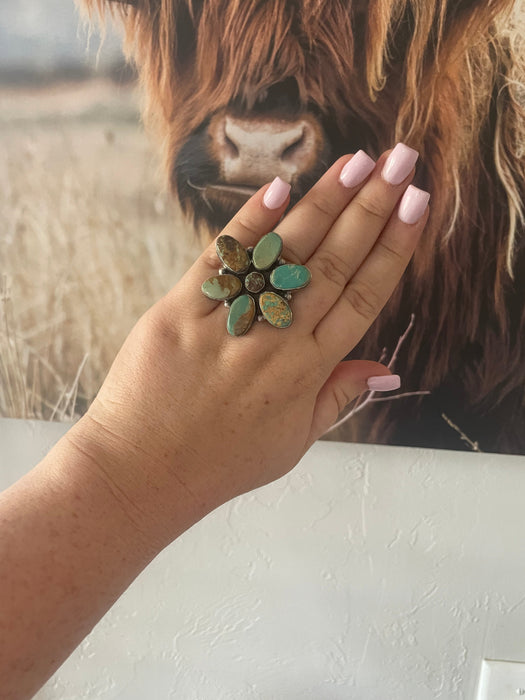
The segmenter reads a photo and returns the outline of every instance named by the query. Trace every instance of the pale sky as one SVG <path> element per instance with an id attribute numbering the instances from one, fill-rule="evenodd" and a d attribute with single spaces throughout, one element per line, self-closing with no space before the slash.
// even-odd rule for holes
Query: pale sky
<path id="1" fill-rule="evenodd" d="M 24 67 L 29 68 L 34 65 L 42 69 L 47 67 L 51 69 L 63 63 L 84 65 L 86 61 L 93 65 L 100 41 L 96 36 L 92 37 L 89 53 L 87 49 L 88 42 L 87 32 L 81 21 L 73 0 L 0 0 L 0 70 L 13 67 Z M 121 54 L 119 40 L 110 32 L 105 41 L 100 57 L 101 65 L 112 62 Z"/>

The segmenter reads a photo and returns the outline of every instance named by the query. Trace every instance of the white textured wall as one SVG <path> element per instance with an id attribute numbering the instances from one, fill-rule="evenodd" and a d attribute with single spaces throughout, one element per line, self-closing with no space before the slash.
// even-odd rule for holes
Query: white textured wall
<path id="1" fill-rule="evenodd" d="M 525 458 L 319 442 L 288 477 L 219 508 L 164 551 L 131 587 L 36 698 L 43 700 L 117 699 L 122 700 L 252 700 L 410 700 L 475 698 L 482 657 L 525 660 Z M 3 487 L 30 468 L 66 428 L 50 424 L 0 420 L 0 482 Z"/>

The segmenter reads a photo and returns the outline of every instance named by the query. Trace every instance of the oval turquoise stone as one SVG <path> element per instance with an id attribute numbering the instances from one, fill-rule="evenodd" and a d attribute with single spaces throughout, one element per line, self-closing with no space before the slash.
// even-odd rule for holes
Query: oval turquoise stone
<path id="1" fill-rule="evenodd" d="M 274 264 L 281 254 L 283 245 L 281 237 L 276 232 L 270 232 L 261 238 L 253 250 L 252 259 L 255 268 L 259 270 L 266 270 Z"/>
<path id="2" fill-rule="evenodd" d="M 232 298 L 239 294 L 242 288 L 242 284 L 239 278 L 233 275 L 226 274 L 209 277 L 206 281 L 202 283 L 201 289 L 204 294 L 211 299 L 216 300 L 227 300 Z"/>
<path id="3" fill-rule="evenodd" d="M 285 328 L 291 325 L 292 321 L 292 313 L 287 301 L 277 294 L 273 292 L 262 292 L 259 298 L 259 305 L 264 318 L 272 325 L 278 328 Z"/>
<path id="4" fill-rule="evenodd" d="M 280 290 L 289 291 L 303 288 L 307 286 L 311 280 L 311 274 L 307 267 L 302 265 L 288 264 L 284 264 L 274 269 L 270 276 L 270 281 L 273 287 Z"/>
<path id="5" fill-rule="evenodd" d="M 248 253 L 240 243 L 232 237 L 227 235 L 220 235 L 216 242 L 216 248 L 217 254 L 224 266 L 233 272 L 238 273 L 246 271 L 250 265 L 250 259 Z"/>
<path id="6" fill-rule="evenodd" d="M 254 321 L 256 309 L 255 302 L 251 296 L 244 294 L 234 300 L 230 308 L 227 324 L 227 329 L 229 334 L 235 336 L 240 336 L 246 333 L 249 329 Z"/>

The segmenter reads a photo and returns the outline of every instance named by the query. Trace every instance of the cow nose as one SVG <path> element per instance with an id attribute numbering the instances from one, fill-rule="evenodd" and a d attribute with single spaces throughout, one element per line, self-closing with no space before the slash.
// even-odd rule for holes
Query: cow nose
<path id="1" fill-rule="evenodd" d="M 308 116 L 292 121 L 263 117 L 255 119 L 243 119 L 226 115 L 220 124 L 210 124 L 211 137 L 214 143 L 214 152 L 219 161 L 222 176 L 226 182 L 259 186 L 278 175 L 283 179 L 289 181 L 312 168 L 316 162 L 322 146 L 322 137 L 313 117 Z"/>

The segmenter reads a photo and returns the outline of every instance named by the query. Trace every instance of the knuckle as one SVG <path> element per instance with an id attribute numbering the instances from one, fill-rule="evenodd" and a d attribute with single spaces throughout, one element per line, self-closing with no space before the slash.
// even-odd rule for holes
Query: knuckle
<path id="1" fill-rule="evenodd" d="M 171 305 L 163 297 L 142 316 L 137 325 L 142 333 L 144 339 L 144 343 L 156 342 L 158 340 L 163 339 L 172 340 L 177 334 L 177 326 L 174 322 Z"/>
<path id="2" fill-rule="evenodd" d="M 312 197 L 311 203 L 313 207 L 316 211 L 316 213 L 321 214 L 323 218 L 327 218 L 331 219 L 335 218 L 337 214 L 334 210 L 333 206 L 329 200 L 317 194 L 315 197 Z"/>
<path id="3" fill-rule="evenodd" d="M 377 292 L 373 290 L 370 286 L 363 283 L 354 282 L 345 289 L 345 298 L 352 308 L 354 312 L 363 318 L 368 322 L 376 318 L 383 305 L 382 301 Z"/>
<path id="4" fill-rule="evenodd" d="M 236 228 L 241 230 L 245 237 L 251 239 L 255 236 L 261 235 L 261 226 L 251 217 L 245 212 L 242 212 L 237 215 L 233 222 Z"/>
<path id="5" fill-rule="evenodd" d="M 350 395 L 346 390 L 344 386 L 338 385 L 334 388 L 334 397 L 336 404 L 339 415 L 348 406 L 355 397 Z"/>
<path id="6" fill-rule="evenodd" d="M 405 257 L 401 251 L 397 250 L 383 240 L 379 240 L 377 245 L 379 249 L 383 255 L 389 262 L 393 262 L 397 264 L 401 263 L 405 264 Z"/>
<path id="7" fill-rule="evenodd" d="M 345 286 L 350 276 L 350 270 L 348 265 L 338 256 L 330 251 L 324 251 L 319 253 L 317 263 L 317 267 L 319 271 L 329 282 L 341 287 Z"/>
<path id="8" fill-rule="evenodd" d="M 304 264 L 304 255 L 300 256 L 298 251 L 296 245 L 286 237 L 286 232 L 283 236 L 283 232 L 280 227 L 276 227 L 275 231 L 283 238 L 283 249 L 282 256 L 287 262 L 295 264 Z"/>
<path id="9" fill-rule="evenodd" d="M 216 239 L 201 253 L 201 258 L 206 265 L 210 268 L 217 270 L 220 265 L 220 261 L 218 260 L 216 248 Z"/>
<path id="10" fill-rule="evenodd" d="M 360 209 L 366 218 L 370 218 L 376 220 L 384 221 L 388 218 L 389 214 L 383 205 L 366 196 L 361 195 L 356 197 L 354 201 L 355 203 Z"/>

